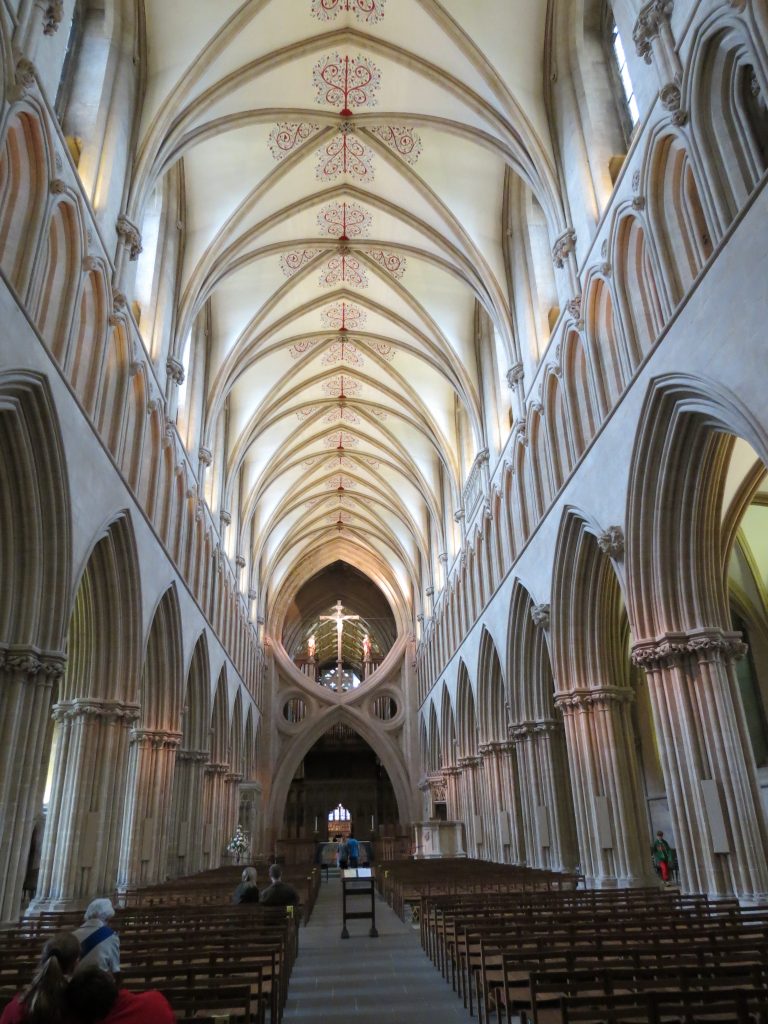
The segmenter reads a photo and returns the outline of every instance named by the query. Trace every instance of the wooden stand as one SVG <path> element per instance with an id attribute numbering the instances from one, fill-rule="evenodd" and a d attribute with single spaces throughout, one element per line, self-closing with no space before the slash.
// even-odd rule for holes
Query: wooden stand
<path id="1" fill-rule="evenodd" d="M 347 920 L 358 919 L 371 919 L 371 926 L 369 932 L 369 937 L 378 937 L 375 921 L 375 896 L 374 879 L 371 873 L 366 877 L 359 877 L 357 873 L 358 869 L 348 869 L 342 872 L 342 903 L 343 925 L 341 933 L 341 939 L 349 939 L 349 933 L 347 927 Z M 370 911 L 347 911 L 347 899 L 361 896 L 370 896 Z"/>

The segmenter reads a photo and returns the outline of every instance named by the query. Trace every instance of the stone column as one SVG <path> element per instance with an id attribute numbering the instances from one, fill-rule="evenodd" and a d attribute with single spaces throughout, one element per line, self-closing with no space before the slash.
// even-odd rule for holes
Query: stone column
<path id="1" fill-rule="evenodd" d="M 53 708 L 55 759 L 37 895 L 30 910 L 67 910 L 83 906 L 94 896 L 114 891 L 116 885 L 124 806 L 130 727 L 140 714 L 139 706 L 101 699 L 77 698 L 56 704 Z"/>
<path id="2" fill-rule="evenodd" d="M 178 750 L 176 760 L 171 818 L 171 841 L 168 852 L 168 872 L 171 878 L 194 873 L 203 869 L 202 843 L 205 766 L 209 758 L 208 751 Z"/>
<path id="3" fill-rule="evenodd" d="M 250 834 L 250 846 L 251 860 L 255 859 L 257 853 L 263 850 L 264 845 L 263 832 L 263 823 L 261 811 L 261 801 L 262 793 L 261 786 L 254 782 L 248 782 L 241 785 L 239 791 L 239 819 L 244 829 Z"/>
<path id="4" fill-rule="evenodd" d="M 35 821 L 42 808 L 48 755 L 51 695 L 54 684 L 63 674 L 65 659 L 61 654 L 42 653 L 32 648 L 9 647 L 0 649 L 0 807 L 0 922 L 9 922 L 18 919 L 29 850 Z"/>
<path id="5" fill-rule="evenodd" d="M 672 821 L 682 886 L 686 890 L 725 895 L 731 893 L 764 901 L 768 895 L 768 831 L 748 732 L 733 665 L 747 651 L 739 635 L 716 628 L 704 628 L 636 642 L 632 659 L 646 671 Z"/>
<path id="6" fill-rule="evenodd" d="M 508 859 L 511 863 L 522 865 L 526 863 L 526 854 L 522 805 L 517 764 L 516 744 L 512 739 L 499 744 L 500 756 L 499 766 L 501 782 L 501 791 L 509 813 L 510 829 L 510 842 Z"/>
<path id="7" fill-rule="evenodd" d="M 473 755 L 459 759 L 458 766 L 462 773 L 465 798 L 465 823 L 468 834 L 468 845 L 474 847 L 474 856 L 489 859 L 486 832 L 487 823 L 486 816 L 483 812 L 482 800 L 478 793 L 478 769 L 483 764 L 480 756 Z M 478 816 L 482 824 L 482 834 L 478 836 L 477 819 Z"/>
<path id="8" fill-rule="evenodd" d="M 656 880 L 650 862 L 650 838 L 641 790 L 639 768 L 630 713 L 634 694 L 628 687 L 603 687 L 598 689 L 570 691 L 556 695 L 555 703 L 563 713 L 575 807 L 581 868 L 586 877 L 596 886 L 626 886 L 654 884 Z"/>
<path id="9" fill-rule="evenodd" d="M 168 842 L 170 833 L 169 824 L 176 754 L 181 740 L 181 733 L 136 728 L 131 731 L 129 756 L 128 781 L 118 882 L 118 889 L 122 892 L 141 886 L 157 883 L 165 880 Z"/>
<path id="10" fill-rule="evenodd" d="M 447 815 L 449 820 L 462 820 L 467 828 L 465 804 L 460 784 L 461 770 L 456 766 L 448 766 L 442 769 L 442 775 L 444 782 L 445 801 L 447 808 Z"/>
<path id="11" fill-rule="evenodd" d="M 482 769 L 485 830 L 488 846 L 489 859 L 501 862 L 505 860 L 504 853 L 503 840 L 499 823 L 499 814 L 506 810 L 501 788 L 500 765 L 501 754 L 499 743 L 488 743 L 479 745 L 479 753 L 482 759 Z"/>
<path id="12" fill-rule="evenodd" d="M 210 763 L 205 766 L 203 810 L 202 855 L 202 869 L 218 867 L 221 861 L 222 848 L 224 844 L 223 829 L 224 816 L 222 810 L 225 797 L 225 777 L 229 771 L 229 765 L 221 763 Z"/>

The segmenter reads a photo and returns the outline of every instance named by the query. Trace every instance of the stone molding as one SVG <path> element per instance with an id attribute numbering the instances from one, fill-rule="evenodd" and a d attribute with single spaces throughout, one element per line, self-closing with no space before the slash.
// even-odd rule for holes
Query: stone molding
<path id="1" fill-rule="evenodd" d="M 140 230 L 129 218 L 124 215 L 120 215 L 117 219 L 116 224 L 116 230 L 118 237 L 121 241 L 129 250 L 129 257 L 130 261 L 136 261 L 143 250 Z"/>
<path id="2" fill-rule="evenodd" d="M 41 651 L 32 646 L 10 645 L 0 647 L 0 671 L 16 672 L 31 677 L 41 676 L 44 682 L 52 682 L 63 677 L 67 659 L 63 653 Z"/>
<path id="3" fill-rule="evenodd" d="M 123 703 L 119 701 L 96 698 L 76 698 L 72 700 L 59 702 L 53 706 L 52 713 L 53 720 L 58 722 L 83 717 L 93 717 L 106 719 L 113 722 L 122 721 L 129 723 L 136 720 L 140 717 L 141 709 L 139 705 Z"/>
<path id="4" fill-rule="evenodd" d="M 741 638 L 741 633 L 724 631 L 718 628 L 704 628 L 687 632 L 668 633 L 658 638 L 638 641 L 633 645 L 631 658 L 634 664 L 642 668 L 651 670 L 674 665 L 681 665 L 689 656 L 695 656 L 701 661 L 711 661 L 716 660 L 735 661 L 745 656 L 748 648 Z"/>

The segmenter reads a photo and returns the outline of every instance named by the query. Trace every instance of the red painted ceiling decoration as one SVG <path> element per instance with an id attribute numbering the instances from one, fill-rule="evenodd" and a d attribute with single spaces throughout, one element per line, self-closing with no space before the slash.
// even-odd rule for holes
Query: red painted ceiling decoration
<path id="1" fill-rule="evenodd" d="M 379 249 L 367 251 L 370 258 L 391 274 L 396 279 L 402 278 L 407 266 L 407 261 L 405 257 L 398 256 L 397 254 Z"/>
<path id="2" fill-rule="evenodd" d="M 381 125 L 370 128 L 370 131 L 405 160 L 408 164 L 415 165 L 422 151 L 422 142 L 418 133 L 408 126 L 399 126 Z"/>
<path id="3" fill-rule="evenodd" d="M 370 348 L 382 358 L 391 362 L 394 358 L 396 354 L 396 351 L 389 343 L 377 340 L 368 342 Z"/>
<path id="4" fill-rule="evenodd" d="M 335 474 L 326 481 L 324 486 L 329 490 L 333 489 L 340 490 L 353 489 L 357 487 L 357 482 L 352 478 L 342 474 Z"/>
<path id="5" fill-rule="evenodd" d="M 377 470 L 380 468 L 380 462 L 376 459 L 371 456 L 366 456 L 362 456 L 365 463 L 372 469 Z"/>
<path id="6" fill-rule="evenodd" d="M 268 142 L 273 158 L 278 162 L 322 129 L 318 124 L 304 122 L 283 122 L 275 125 L 270 133 Z"/>
<path id="7" fill-rule="evenodd" d="M 311 0 L 311 14 L 320 21 L 330 21 L 334 19 L 342 12 L 352 12 L 358 20 L 368 24 L 374 24 L 383 19 L 386 0 Z"/>
<path id="8" fill-rule="evenodd" d="M 310 262 L 317 257 L 319 250 L 312 250 L 304 249 L 302 250 L 295 250 L 281 255 L 279 261 L 281 269 L 285 276 L 290 278 Z"/>
<path id="9" fill-rule="evenodd" d="M 347 511 L 340 511 L 337 513 L 332 513 L 326 516 L 326 521 L 331 523 L 346 524 L 351 523 L 355 521 L 355 516 Z"/>
<path id="10" fill-rule="evenodd" d="M 331 410 L 323 419 L 323 424 L 329 424 L 340 421 L 354 425 L 359 425 L 360 421 L 359 417 L 350 409 L 344 406 Z"/>
<path id="11" fill-rule="evenodd" d="M 322 388 L 323 392 L 331 397 L 338 398 L 355 394 L 359 394 L 362 389 L 362 383 L 346 374 L 340 374 L 336 376 L 328 379 L 323 383 Z"/>
<path id="12" fill-rule="evenodd" d="M 365 325 L 367 318 L 366 312 L 356 304 L 343 300 L 332 304 L 321 312 L 321 321 L 323 326 L 329 329 L 344 332 L 358 329 Z"/>
<path id="13" fill-rule="evenodd" d="M 317 150 L 316 178 L 322 182 L 331 182 L 342 174 L 362 183 L 374 181 L 373 153 L 370 148 L 358 139 L 350 125 L 342 124 L 338 133 L 324 146 Z"/>
<path id="14" fill-rule="evenodd" d="M 341 252 L 329 258 L 319 278 L 319 284 L 323 287 L 333 287 L 340 285 L 363 289 L 368 287 L 368 279 L 366 271 L 357 257 L 345 251 Z"/>
<path id="15" fill-rule="evenodd" d="M 322 207 L 317 217 L 317 223 L 321 234 L 343 241 L 351 239 L 367 237 L 370 231 L 372 221 L 371 214 L 362 207 L 359 203 L 343 201 L 329 203 Z"/>
<path id="16" fill-rule="evenodd" d="M 342 362 L 346 363 L 352 366 L 361 367 L 364 365 L 365 361 L 358 349 L 354 344 L 342 338 L 342 340 L 334 342 L 323 356 L 321 361 L 322 365 L 331 365 L 335 363 Z"/>
<path id="17" fill-rule="evenodd" d="M 303 421 L 311 417 L 319 410 L 319 406 L 313 405 L 315 406 L 306 406 L 296 411 L 296 415 L 299 420 Z"/>
<path id="18" fill-rule="evenodd" d="M 386 411 L 377 407 L 372 407 L 370 411 L 378 419 L 383 422 L 388 419 L 388 415 Z"/>
<path id="19" fill-rule="evenodd" d="M 323 445 L 327 448 L 332 448 L 343 451 L 346 448 L 359 446 L 361 440 L 348 431 L 336 431 L 324 438 Z"/>
<path id="20" fill-rule="evenodd" d="M 296 360 L 313 348 L 320 344 L 325 339 L 319 338 L 313 338 L 311 339 L 303 339 L 290 346 L 288 351 L 291 357 Z"/>
<path id="21" fill-rule="evenodd" d="M 353 57 L 335 52 L 320 59 L 313 68 L 313 84 L 316 90 L 316 102 L 338 108 L 342 117 L 349 117 L 352 113 L 351 108 L 371 107 L 376 105 L 377 100 L 376 96 L 381 84 L 381 71 L 371 59 L 358 55 Z"/>

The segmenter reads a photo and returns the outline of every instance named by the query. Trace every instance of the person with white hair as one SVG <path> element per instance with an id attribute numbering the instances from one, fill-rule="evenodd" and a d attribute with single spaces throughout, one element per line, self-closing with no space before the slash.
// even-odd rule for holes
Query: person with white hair
<path id="1" fill-rule="evenodd" d="M 83 925 L 74 932 L 81 945 L 81 956 L 77 971 L 89 967 L 96 967 L 114 975 L 120 972 L 120 944 L 119 937 L 106 923 L 115 916 L 115 910 L 110 899 L 100 898 L 92 901 L 86 908 Z"/>

